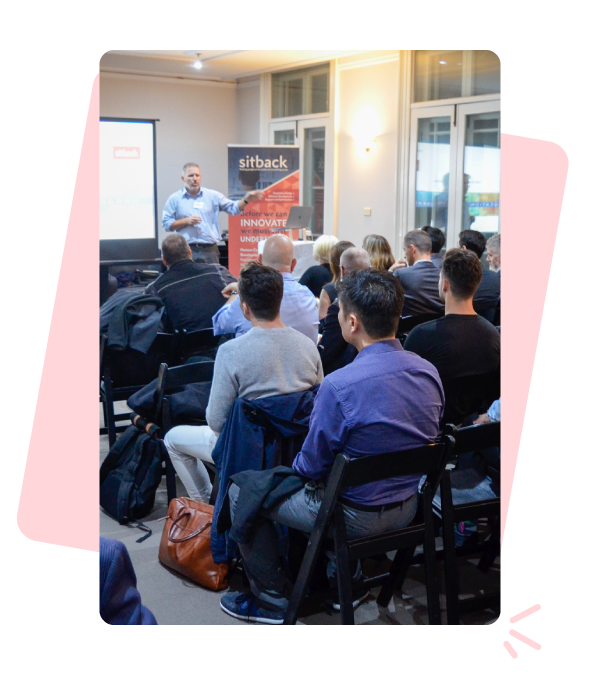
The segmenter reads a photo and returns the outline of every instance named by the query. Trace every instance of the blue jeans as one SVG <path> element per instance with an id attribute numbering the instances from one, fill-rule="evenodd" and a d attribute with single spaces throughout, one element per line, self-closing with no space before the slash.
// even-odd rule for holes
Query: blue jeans
<path id="1" fill-rule="evenodd" d="M 252 592 L 264 608 L 274 611 L 283 612 L 287 609 L 289 591 L 279 554 L 277 533 L 274 522 L 308 533 L 312 532 L 317 515 L 321 505 L 324 488 L 311 482 L 300 491 L 284 500 L 268 511 L 263 510 L 255 523 L 254 534 L 250 543 L 239 545 L 240 550 Z M 355 510 L 344 505 L 344 510 L 347 533 L 349 539 L 379 534 L 408 526 L 415 516 L 417 505 L 416 493 L 401 505 L 389 510 L 373 512 Z M 231 516 L 233 520 L 239 494 L 239 487 L 233 483 L 229 490 Z"/>

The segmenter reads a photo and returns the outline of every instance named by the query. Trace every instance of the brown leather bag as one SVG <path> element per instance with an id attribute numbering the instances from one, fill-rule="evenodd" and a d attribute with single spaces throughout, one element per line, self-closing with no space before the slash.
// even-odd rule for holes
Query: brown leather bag
<path id="1" fill-rule="evenodd" d="M 168 513 L 159 548 L 159 559 L 161 563 L 208 589 L 217 591 L 228 588 L 228 565 L 224 563 L 215 564 L 212 554 L 210 538 L 214 507 L 185 497 L 179 497 L 172 500 L 169 505 Z"/>

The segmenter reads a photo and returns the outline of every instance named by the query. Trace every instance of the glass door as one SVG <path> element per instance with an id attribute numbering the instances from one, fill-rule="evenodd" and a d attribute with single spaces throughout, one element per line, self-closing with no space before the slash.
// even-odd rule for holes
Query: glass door
<path id="1" fill-rule="evenodd" d="M 421 228 L 429 224 L 446 232 L 446 249 L 456 245 L 459 232 L 464 229 L 475 229 L 484 233 L 486 238 L 499 231 L 500 157 L 500 101 L 493 101 L 413 108 L 411 118 L 409 229 Z"/>
<path id="2" fill-rule="evenodd" d="M 498 101 L 458 105 L 457 124 L 459 138 L 462 142 L 457 159 L 457 174 L 463 176 L 463 195 L 456 202 L 455 221 L 461 224 L 461 229 L 474 229 L 480 231 L 488 238 L 500 230 L 500 114 Z"/>
<path id="3" fill-rule="evenodd" d="M 322 118 L 293 121 L 275 122 L 270 123 L 270 143 L 274 145 L 300 145 L 300 201 L 302 206 L 314 206 L 311 228 L 312 233 L 316 236 L 324 233 L 326 222 L 331 219 L 332 206 L 330 194 L 326 190 L 326 184 L 331 180 L 326 170 L 328 166 L 329 147 L 326 122 Z"/>

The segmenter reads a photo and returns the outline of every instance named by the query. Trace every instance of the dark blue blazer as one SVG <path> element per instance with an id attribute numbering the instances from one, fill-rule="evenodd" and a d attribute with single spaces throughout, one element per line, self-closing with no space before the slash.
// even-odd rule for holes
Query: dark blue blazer
<path id="1" fill-rule="evenodd" d="M 237 473 L 248 470 L 261 471 L 288 462 L 279 455 L 278 439 L 282 437 L 299 439 L 298 452 L 308 431 L 308 426 L 314 400 L 319 387 L 318 385 L 307 391 L 252 400 L 238 398 L 234 402 L 224 427 L 211 454 L 219 476 L 219 489 L 216 501 L 211 532 L 211 544 L 214 561 L 220 563 L 239 556 L 235 543 L 230 540 L 227 533 L 221 534 L 217 533 L 217 523 L 220 511 L 224 501 L 230 477 Z M 293 456 L 288 459 L 290 467 Z"/>
<path id="2" fill-rule="evenodd" d="M 116 540 L 100 537 L 100 615 L 105 622 L 112 625 L 156 625 L 157 621 L 151 611 L 142 604 L 140 595 L 136 586 L 136 576 L 127 549 L 123 543 Z"/>

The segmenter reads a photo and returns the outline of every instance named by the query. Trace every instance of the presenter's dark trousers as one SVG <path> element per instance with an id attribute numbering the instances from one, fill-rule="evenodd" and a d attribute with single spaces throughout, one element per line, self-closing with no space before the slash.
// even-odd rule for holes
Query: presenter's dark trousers
<path id="1" fill-rule="evenodd" d="M 190 244 L 191 249 L 194 262 L 214 263 L 219 264 L 219 248 L 217 244 Z"/>

